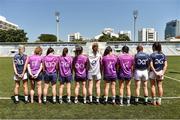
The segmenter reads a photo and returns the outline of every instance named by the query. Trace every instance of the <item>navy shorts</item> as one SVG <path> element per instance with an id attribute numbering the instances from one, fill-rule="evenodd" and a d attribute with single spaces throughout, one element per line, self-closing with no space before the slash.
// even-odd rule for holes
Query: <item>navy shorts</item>
<path id="1" fill-rule="evenodd" d="M 72 79 L 72 75 L 65 77 L 63 77 L 59 75 L 59 79 L 60 83 L 64 84 L 65 83 L 71 83 Z"/>
<path id="2" fill-rule="evenodd" d="M 54 84 L 56 84 L 57 80 L 57 74 L 55 73 L 45 73 L 44 78 L 45 83 L 47 83 L 51 82 L 52 86 Z"/>
<path id="3" fill-rule="evenodd" d="M 116 81 L 117 79 L 117 77 L 110 77 L 104 76 L 104 80 L 112 82 L 110 81 Z"/>
<path id="4" fill-rule="evenodd" d="M 131 80 L 133 78 L 131 77 L 125 77 L 119 76 L 118 79 L 121 80 Z"/>
<path id="5" fill-rule="evenodd" d="M 37 78 L 32 78 L 28 72 L 28 77 L 31 81 L 32 80 L 38 81 L 43 79 L 43 75 L 42 72 L 40 72 Z"/>
<path id="6" fill-rule="evenodd" d="M 75 81 L 78 82 L 86 81 L 87 79 L 87 77 L 83 77 L 75 76 Z"/>

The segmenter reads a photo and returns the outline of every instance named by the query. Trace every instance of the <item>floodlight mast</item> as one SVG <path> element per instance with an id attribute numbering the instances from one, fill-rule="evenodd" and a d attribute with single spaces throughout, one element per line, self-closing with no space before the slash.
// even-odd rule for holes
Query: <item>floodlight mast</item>
<path id="1" fill-rule="evenodd" d="M 138 10 L 134 10 L 133 12 L 134 24 L 134 43 L 136 40 L 136 22 L 138 14 Z"/>
<path id="2" fill-rule="evenodd" d="M 56 32 L 57 42 L 60 41 L 59 32 L 60 26 L 59 28 L 60 24 L 60 14 L 57 10 L 55 13 L 56 19 Z"/>

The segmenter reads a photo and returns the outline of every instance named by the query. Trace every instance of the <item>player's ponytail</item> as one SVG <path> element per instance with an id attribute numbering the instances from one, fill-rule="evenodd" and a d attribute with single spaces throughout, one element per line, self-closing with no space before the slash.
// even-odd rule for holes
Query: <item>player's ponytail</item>
<path id="1" fill-rule="evenodd" d="M 129 47 L 125 45 L 125 46 L 122 47 L 122 52 L 125 53 L 129 53 Z"/>
<path id="2" fill-rule="evenodd" d="M 75 55 L 77 56 L 81 54 L 82 54 L 83 50 L 83 47 L 78 45 L 76 46 L 75 47 Z"/>
<path id="3" fill-rule="evenodd" d="M 63 50 L 62 55 L 63 56 L 65 57 L 66 56 L 68 52 L 68 48 L 65 47 Z"/>
<path id="4" fill-rule="evenodd" d="M 111 51 L 112 53 L 112 48 L 110 46 L 106 47 L 106 48 L 103 55 L 104 56 L 108 55 Z"/>
<path id="5" fill-rule="evenodd" d="M 47 51 L 46 55 L 50 55 L 49 54 L 54 52 L 54 49 L 50 47 L 49 47 Z"/>
<path id="6" fill-rule="evenodd" d="M 156 52 L 161 53 L 162 52 L 162 48 L 160 43 L 159 42 L 155 42 L 152 47 L 153 51 L 158 51 Z"/>

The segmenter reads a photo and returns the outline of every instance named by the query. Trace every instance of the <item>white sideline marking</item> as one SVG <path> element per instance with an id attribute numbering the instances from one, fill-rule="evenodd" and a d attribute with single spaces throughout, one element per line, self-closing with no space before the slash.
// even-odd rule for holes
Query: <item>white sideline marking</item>
<path id="1" fill-rule="evenodd" d="M 163 76 L 169 79 L 174 80 L 180 82 L 180 80 L 175 78 L 173 78 L 165 75 Z"/>
<path id="2" fill-rule="evenodd" d="M 180 97 L 162 97 L 162 99 L 180 99 Z"/>
<path id="3" fill-rule="evenodd" d="M 0 100 L 10 100 L 12 98 L 10 97 L 0 97 Z"/>

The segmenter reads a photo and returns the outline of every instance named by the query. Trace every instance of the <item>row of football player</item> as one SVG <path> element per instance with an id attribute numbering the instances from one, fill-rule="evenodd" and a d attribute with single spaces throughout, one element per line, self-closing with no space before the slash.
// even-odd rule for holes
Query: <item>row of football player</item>
<path id="1" fill-rule="evenodd" d="M 93 87 L 93 81 L 95 81 L 96 93 L 96 103 L 99 103 L 100 93 L 100 84 L 103 75 L 104 85 L 104 103 L 106 104 L 108 100 L 109 88 L 111 86 L 112 98 L 112 103 L 115 104 L 116 88 L 116 80 L 120 81 L 119 82 L 119 95 L 120 105 L 123 105 L 124 87 L 124 83 L 126 89 L 127 105 L 130 105 L 131 88 L 130 87 L 131 83 L 131 79 L 134 78 L 135 82 L 135 104 L 138 104 L 139 100 L 141 82 L 142 80 L 144 95 L 144 104 L 147 105 L 148 99 L 148 89 L 147 84 L 150 79 L 151 87 L 152 105 L 161 105 L 161 98 L 163 95 L 163 89 L 162 85 L 164 77 L 165 72 L 167 67 L 167 61 L 166 56 L 162 53 L 161 44 L 157 42 L 152 45 L 153 53 L 149 55 L 143 52 L 143 46 L 139 44 L 137 47 L 137 54 L 133 56 L 129 54 L 129 46 L 122 46 L 122 53 L 117 56 L 112 53 L 112 49 L 110 46 L 106 47 L 103 55 L 100 54 L 98 50 L 98 44 L 94 43 L 92 46 L 92 52 L 88 55 L 82 54 L 84 49 L 80 46 L 75 46 L 75 57 L 69 56 L 68 53 L 68 48 L 64 48 L 62 54 L 58 56 L 54 55 L 54 49 L 50 47 L 47 51 L 46 56 L 41 56 L 42 52 L 42 48 L 40 46 L 36 47 L 33 55 L 26 57 L 28 56 L 24 54 L 25 50 L 24 46 L 20 45 L 19 48 L 19 53 L 14 56 L 13 62 L 15 86 L 14 92 L 15 98 L 15 103 L 19 103 L 19 98 L 18 98 L 20 82 L 22 79 L 24 89 L 25 103 L 29 103 L 28 96 L 28 78 L 30 81 L 30 102 L 33 103 L 34 101 L 34 95 L 35 83 L 37 83 L 38 102 L 42 103 L 41 97 L 43 93 L 43 103 L 47 103 L 47 99 L 48 89 L 51 82 L 52 89 L 52 99 L 53 103 L 56 103 L 56 84 L 58 78 L 60 82 L 59 93 L 59 101 L 60 105 L 63 101 L 62 99 L 64 86 L 66 83 L 67 89 L 67 102 L 70 103 L 71 89 L 72 73 L 75 73 L 74 77 L 75 83 L 75 98 L 74 103 L 78 103 L 78 99 L 80 84 L 82 84 L 83 103 L 86 103 L 86 99 L 87 93 L 86 84 L 88 84 L 88 90 L 89 102 L 92 103 Z M 156 85 L 157 83 L 158 95 L 158 99 L 156 99 Z M 44 80 L 44 85 L 42 91 L 42 80 Z"/>

